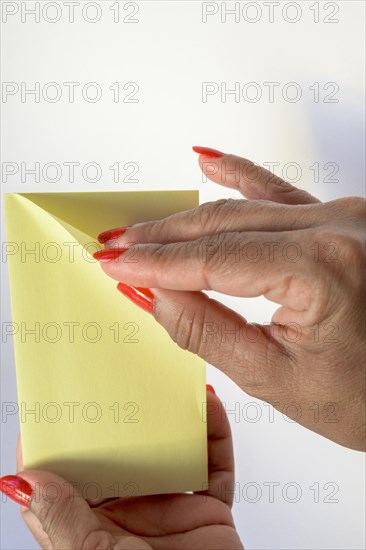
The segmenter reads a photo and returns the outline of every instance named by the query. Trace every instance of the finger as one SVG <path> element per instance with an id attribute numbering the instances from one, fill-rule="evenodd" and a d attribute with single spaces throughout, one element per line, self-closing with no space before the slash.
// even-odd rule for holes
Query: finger
<path id="1" fill-rule="evenodd" d="M 72 485 L 60 477 L 52 473 L 34 470 L 24 470 L 15 476 L 4 476 L 1 480 L 1 489 L 19 503 L 22 502 L 27 509 L 23 513 L 23 518 L 42 548 L 57 550 L 63 548 L 112 547 L 116 541 L 114 537 L 102 529 L 100 522 L 95 514 L 91 510 L 85 501 Z"/>
<path id="2" fill-rule="evenodd" d="M 34 537 L 37 541 L 41 548 L 52 549 L 52 545 L 50 540 L 48 536 L 43 529 L 41 522 L 29 508 L 28 506 L 20 506 L 21 515 L 28 528 Z M 16 451 L 16 471 L 20 473 L 23 469 L 23 461 L 21 439 L 21 435 L 19 434 L 17 442 Z"/>
<path id="3" fill-rule="evenodd" d="M 233 503 L 234 475 L 234 461 L 232 439 L 230 425 L 224 408 L 219 398 L 212 391 L 207 391 L 207 395 L 206 414 L 203 419 L 207 421 L 208 449 L 208 483 L 207 490 L 198 493 L 212 496 L 220 500 L 231 507 Z"/>
<path id="4" fill-rule="evenodd" d="M 229 154 L 223 154 L 215 158 L 212 158 L 206 154 L 200 154 L 199 159 L 199 164 L 204 174 L 211 180 L 223 186 L 238 190 L 246 197 L 250 199 L 263 199 L 286 204 L 304 204 L 321 202 L 306 191 L 297 188 L 275 175 L 267 169 L 259 166 L 247 159 Z"/>
<path id="5" fill-rule="evenodd" d="M 21 514 L 24 521 L 29 530 L 38 543 L 42 549 L 53 550 L 54 548 L 49 537 L 45 532 L 40 521 L 35 514 L 31 512 L 31 510 L 21 506 Z"/>
<path id="6" fill-rule="evenodd" d="M 311 263 L 309 236 L 306 232 L 297 231 L 295 241 L 292 232 L 270 233 L 266 232 L 226 233 L 183 243 L 157 244 L 141 244 L 125 249 L 110 249 L 95 253 L 94 257 L 101 260 L 102 267 L 106 274 L 119 281 L 135 287 L 160 288 L 175 290 L 215 290 L 225 294 L 246 297 L 253 297 L 263 295 L 269 299 L 302 312 L 315 304 L 311 303 L 308 285 L 317 283 L 312 279 L 313 283 L 307 282 L 306 275 Z M 321 264 L 317 263 L 317 268 L 321 270 Z"/>
<path id="7" fill-rule="evenodd" d="M 248 323 L 246 319 L 222 304 L 200 292 L 182 292 L 154 289 L 155 298 L 154 317 L 167 331 L 172 339 L 183 349 L 196 354 L 226 374 L 247 393 L 268 400 L 272 397 L 276 390 L 285 391 L 292 378 L 292 367 L 283 344 L 275 338 L 277 334 L 269 335 L 265 327 Z"/>
<path id="8" fill-rule="evenodd" d="M 108 247 L 125 246 L 132 243 L 162 243 L 181 242 L 196 239 L 205 235 L 210 235 L 223 232 L 246 231 L 282 231 L 303 229 L 323 223 L 328 210 L 323 210 L 322 205 L 284 205 L 267 201 L 254 201 L 225 199 L 203 204 L 196 208 L 174 214 L 164 219 L 136 224 L 128 228 L 118 228 L 107 231 L 98 236 L 99 240 Z"/>

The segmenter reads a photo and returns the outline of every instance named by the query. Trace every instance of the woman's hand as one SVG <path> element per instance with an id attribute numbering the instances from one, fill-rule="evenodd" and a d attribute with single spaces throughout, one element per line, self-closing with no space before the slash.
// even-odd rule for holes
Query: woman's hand
<path id="1" fill-rule="evenodd" d="M 308 428 L 340 444 L 359 450 L 365 449 L 365 277 L 365 199 L 353 197 L 323 203 L 243 158 L 198 148 L 200 167 L 215 182 L 238 190 L 250 200 L 221 200 L 160 220 L 102 234 L 99 239 L 110 249 L 95 254 L 107 275 L 123 283 L 120 290 L 152 313 L 180 346 L 197 354 L 227 374 L 248 394 L 264 400 Z M 262 295 L 282 306 L 275 312 L 270 325 L 251 324 L 238 314 L 205 295 L 201 290 L 213 290 L 233 296 L 253 297 Z M 152 291 L 127 288 L 126 284 L 135 287 L 147 287 Z"/>
<path id="2" fill-rule="evenodd" d="M 208 490 L 192 494 L 179 494 L 111 499 L 103 503 L 95 504 L 84 500 L 74 487 L 55 474 L 34 470 L 23 470 L 21 448 L 18 444 L 17 463 L 18 475 L 1 477 L 0 487 L 3 492 L 23 505 L 21 509 L 24 520 L 41 547 L 48 550 L 123 550 L 143 550 L 147 549 L 170 550 L 185 548 L 194 550 L 223 549 L 238 550 L 243 548 L 235 528 L 231 512 L 234 488 L 234 466 L 232 442 L 230 428 L 223 406 L 217 396 L 207 391 L 207 417 L 209 476 Z"/>

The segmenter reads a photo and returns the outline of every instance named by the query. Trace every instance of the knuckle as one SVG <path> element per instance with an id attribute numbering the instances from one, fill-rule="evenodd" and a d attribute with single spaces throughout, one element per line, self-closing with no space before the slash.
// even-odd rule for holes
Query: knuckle
<path id="1" fill-rule="evenodd" d="M 298 188 L 295 187 L 287 181 L 278 176 L 273 173 L 269 172 L 267 176 L 263 177 L 264 183 L 268 183 L 267 184 L 269 191 L 271 187 L 275 188 L 277 192 L 289 193 L 293 193 L 294 191 L 298 191 Z"/>
<path id="2" fill-rule="evenodd" d="M 323 230 L 317 232 L 315 241 L 318 245 L 319 253 L 319 259 L 326 263 L 343 265 L 343 267 L 347 267 L 364 264 L 365 256 L 364 244 L 356 233 L 336 228 L 328 230 Z"/>
<path id="3" fill-rule="evenodd" d="M 263 199 L 270 200 L 274 192 L 279 193 L 291 193 L 298 190 L 286 181 L 272 172 L 260 166 L 259 175 L 259 179 L 264 187 Z"/>
<path id="4" fill-rule="evenodd" d="M 236 207 L 238 202 L 242 202 L 234 199 L 222 199 L 206 203 L 205 203 L 193 211 L 192 210 L 193 217 L 192 221 L 196 222 L 204 229 L 219 229 L 222 224 Z"/>
<path id="5" fill-rule="evenodd" d="M 340 227 L 351 226 L 353 233 L 361 229 L 362 233 L 364 233 L 364 229 L 366 209 L 366 199 L 354 196 L 356 197 L 346 197 L 331 201 L 323 204 L 323 208 L 326 213 L 327 218 Z"/>
<path id="6" fill-rule="evenodd" d="M 42 525 L 44 530 L 52 540 L 54 534 L 59 535 L 60 526 L 68 522 L 72 517 L 75 495 L 62 494 L 60 498 L 52 498 L 46 497 L 38 504 L 37 515 Z"/>
<path id="7" fill-rule="evenodd" d="M 341 260 L 344 265 L 351 265 L 355 266 L 364 267 L 365 259 L 365 251 L 363 243 L 358 239 L 353 236 L 349 235 L 350 236 L 343 236 L 339 241 L 338 237 L 338 242 L 340 250 L 340 256 Z"/>
<path id="8" fill-rule="evenodd" d="M 313 239 L 307 244 L 308 266 L 306 278 L 311 292 L 311 309 L 316 318 L 321 318 L 333 311 L 335 306 L 339 307 L 343 304 L 350 303 L 351 295 L 355 296 L 364 291 L 364 279 L 362 275 L 365 269 L 366 257 L 364 244 L 358 234 L 346 228 L 335 226 L 319 230 L 313 233 Z M 347 298 L 345 303 L 346 289 L 347 289 Z"/>
<path id="9" fill-rule="evenodd" d="M 133 224 L 128 230 L 126 234 L 126 239 L 128 238 L 130 242 L 136 243 L 137 242 L 143 242 L 146 240 L 148 241 L 152 231 L 154 231 L 156 226 L 158 222 L 150 221 L 148 222 L 142 222 Z"/>
<path id="10" fill-rule="evenodd" d="M 239 263 L 241 259 L 242 247 L 248 239 L 239 231 L 232 231 L 234 232 L 221 233 L 211 236 L 206 236 L 200 241 L 199 251 L 200 271 L 202 280 L 204 283 L 204 289 L 211 290 L 215 287 L 216 290 L 223 287 L 225 281 L 235 277 L 239 268 Z"/>
<path id="11" fill-rule="evenodd" d="M 226 243 L 227 239 L 225 234 L 219 234 L 215 236 L 206 236 L 202 238 L 198 251 L 199 256 L 198 261 L 200 262 L 201 266 L 202 277 L 205 283 L 205 288 L 210 289 L 213 274 L 219 270 L 222 263 L 222 250 Z"/>
<path id="12" fill-rule="evenodd" d="M 171 229 L 181 218 L 185 212 L 179 212 L 158 220 L 153 221 L 144 223 L 144 236 L 147 242 L 160 242 L 161 237 L 167 236 L 171 233 Z"/>
<path id="13" fill-rule="evenodd" d="M 176 257 L 180 255 L 182 250 L 183 244 L 181 243 L 170 243 L 166 244 L 158 244 L 155 248 L 151 249 L 150 254 L 150 258 L 154 260 L 153 264 L 157 272 L 158 273 L 165 269 L 165 267 L 169 267 Z M 187 249 L 187 255 L 189 250 L 189 246 Z"/>
<path id="14" fill-rule="evenodd" d="M 203 330 L 205 320 L 205 315 L 198 310 L 194 310 L 191 312 L 187 311 L 183 306 L 182 308 L 177 316 L 175 321 L 170 330 L 170 334 L 174 342 L 175 342 L 183 349 L 199 355 L 201 350 Z"/>
<path id="15" fill-rule="evenodd" d="M 352 214 L 357 213 L 363 216 L 365 215 L 366 205 L 366 199 L 361 197 L 353 196 L 348 197 L 344 197 L 331 202 L 337 206 L 337 207 L 341 207 L 344 215 L 344 209 L 352 211 Z"/>
<path id="16" fill-rule="evenodd" d="M 255 199 L 248 201 L 243 201 L 244 203 L 245 210 L 252 210 L 260 212 L 265 211 L 267 211 L 270 207 L 270 209 L 274 209 L 279 208 L 279 207 L 278 203 L 274 203 L 273 201 L 264 198 L 260 199 Z"/>

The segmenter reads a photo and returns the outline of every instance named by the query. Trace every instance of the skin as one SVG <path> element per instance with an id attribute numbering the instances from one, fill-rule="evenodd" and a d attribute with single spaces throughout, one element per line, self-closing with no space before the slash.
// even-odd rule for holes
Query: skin
<path id="1" fill-rule="evenodd" d="M 156 221 L 133 225 L 118 241 L 110 241 L 106 246 L 131 246 L 118 260 L 100 263 L 107 276 L 133 286 L 150 288 L 155 296 L 153 315 L 179 346 L 198 355 L 227 374 L 248 394 L 265 401 L 309 429 L 349 448 L 365 451 L 365 277 L 365 199 L 350 197 L 324 203 L 243 158 L 227 154 L 213 159 L 200 154 L 199 163 L 204 173 L 214 182 L 240 191 L 248 200 L 220 200 Z M 228 295 L 246 297 L 263 296 L 281 306 L 274 314 L 270 326 L 250 323 L 240 315 L 204 294 L 203 290 L 213 290 Z M 240 337 L 223 334 L 236 329 Z"/>
<path id="2" fill-rule="evenodd" d="M 119 259 L 100 264 L 108 276 L 134 286 L 151 288 L 155 297 L 153 315 L 178 345 L 200 356 L 226 373 L 248 394 L 266 401 L 304 426 L 342 445 L 365 451 L 365 307 L 365 201 L 355 196 L 324 203 L 242 158 L 228 155 L 213 159 L 200 155 L 200 167 L 212 181 L 240 191 L 248 200 L 224 200 L 210 203 L 165 219 L 133 226 L 119 239 L 105 246 L 131 246 Z M 24 520 L 43 549 L 79 548 L 83 550 L 102 549 L 237 549 L 242 548 L 232 520 L 230 491 L 234 486 L 234 468 L 231 436 L 227 418 L 217 397 L 208 393 L 207 400 L 217 411 L 208 416 L 209 488 L 205 493 L 154 496 L 112 500 L 100 503 L 88 503 L 66 482 L 52 473 L 28 470 L 18 473 L 34 487 L 56 482 L 62 489 L 62 498 L 53 503 L 44 497 L 31 499 L 30 508 L 21 508 Z M 270 325 L 254 324 L 206 295 L 202 290 L 213 290 L 233 296 L 253 297 L 262 295 L 281 306 L 274 314 Z M 239 331 L 239 339 L 228 335 L 232 329 Z M 18 451 L 18 470 L 22 469 L 20 445 Z"/>
<path id="3" fill-rule="evenodd" d="M 191 494 L 176 494 L 112 499 L 97 503 L 88 502 L 67 482 L 53 473 L 34 470 L 23 470 L 21 447 L 19 440 L 17 455 L 18 475 L 30 483 L 34 491 L 29 507 L 20 507 L 23 519 L 42 549 L 53 550 L 77 549 L 82 550 L 143 550 L 147 549 L 162 550 L 195 549 L 216 550 L 221 549 L 239 550 L 243 548 L 235 528 L 231 512 L 234 486 L 234 465 L 232 439 L 228 420 L 220 399 L 211 392 L 207 392 L 207 418 L 209 482 L 207 491 Z M 53 498 L 51 486 L 57 486 L 61 496 Z"/>

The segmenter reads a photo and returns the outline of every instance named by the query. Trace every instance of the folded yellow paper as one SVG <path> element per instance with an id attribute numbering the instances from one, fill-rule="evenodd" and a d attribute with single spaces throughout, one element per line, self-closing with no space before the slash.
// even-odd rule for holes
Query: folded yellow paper
<path id="1" fill-rule="evenodd" d="M 199 202 L 196 191 L 164 192 L 64 193 L 8 194 L 4 195 L 7 233 L 6 254 L 9 267 L 17 383 L 24 467 L 50 470 L 73 482 L 86 499 L 202 490 L 207 480 L 207 453 L 206 430 L 202 409 L 205 399 L 205 371 L 203 361 L 178 347 L 149 314 L 136 307 L 116 290 L 116 282 L 105 275 L 92 255 L 98 247 L 96 235 L 106 229 L 164 217 L 178 211 L 194 207 Z"/>

